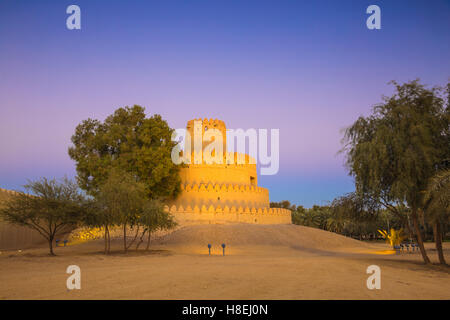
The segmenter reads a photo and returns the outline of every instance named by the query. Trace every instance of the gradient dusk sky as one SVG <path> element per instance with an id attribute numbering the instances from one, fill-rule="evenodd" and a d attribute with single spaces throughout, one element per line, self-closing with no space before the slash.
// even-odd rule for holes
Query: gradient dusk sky
<path id="1" fill-rule="evenodd" d="M 336 155 L 341 147 L 342 130 L 362 115 L 368 115 L 372 106 L 380 102 L 382 95 L 392 94 L 391 80 L 402 82 L 419 78 L 427 85 L 446 85 L 450 75 L 450 1 L 321 1 L 228 1 L 207 0 L 160 1 L 106 0 L 38 1 L 0 0 L 0 188 L 19 189 L 31 178 L 75 176 L 75 165 L 66 152 L 76 125 L 89 117 L 102 120 L 118 107 L 136 104 L 146 107 L 147 115 L 158 113 L 174 128 L 183 128 L 188 120 L 201 117 L 223 119 L 229 128 L 280 128 L 280 172 L 275 176 L 259 176 L 259 185 L 269 188 L 271 201 L 286 200 L 309 207 L 315 204 L 322 204 L 354 189 L 352 178 L 347 175 L 342 155 Z M 81 7 L 82 30 L 66 29 L 66 9 L 71 3 Z M 366 7 L 376 3 L 381 9 L 381 30 L 368 30 L 366 26 Z"/>

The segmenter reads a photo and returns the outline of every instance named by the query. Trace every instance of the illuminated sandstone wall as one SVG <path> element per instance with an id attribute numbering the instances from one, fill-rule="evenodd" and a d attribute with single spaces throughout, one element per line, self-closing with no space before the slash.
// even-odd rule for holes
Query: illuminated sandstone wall
<path id="1" fill-rule="evenodd" d="M 201 206 L 187 207 L 172 205 L 170 208 L 166 205 L 165 210 L 174 216 L 177 222 L 182 225 L 195 224 L 238 223 L 265 224 L 292 224 L 291 211 L 287 209 L 277 208 L 256 208 L 228 206 L 222 207 L 219 206 L 215 207 L 211 205 L 208 207 L 205 205 Z"/>
<path id="2" fill-rule="evenodd" d="M 203 205 L 209 207 L 210 205 L 223 207 L 228 206 L 242 207 L 267 208 L 269 207 L 269 199 L 268 190 L 264 188 L 256 186 L 232 184 L 218 184 L 206 183 L 198 184 L 190 184 L 182 185 L 182 192 L 179 198 L 177 198 L 175 205 L 182 205 L 186 208 L 189 204 L 192 207 L 196 205 L 200 207 Z"/>
<path id="3" fill-rule="evenodd" d="M 46 242 L 44 238 L 36 231 L 32 229 L 24 227 L 13 225 L 6 222 L 0 219 L 0 250 L 22 249 L 44 244 Z M 9 199 L 15 192 L 13 191 L 0 188 L 0 208 L 3 203 Z"/>
<path id="4" fill-rule="evenodd" d="M 202 164 L 192 164 L 185 168 L 180 168 L 180 176 L 183 184 L 203 183 L 224 184 L 250 185 L 257 186 L 257 176 L 256 165 L 252 164 L 214 164 L 210 165 Z"/>

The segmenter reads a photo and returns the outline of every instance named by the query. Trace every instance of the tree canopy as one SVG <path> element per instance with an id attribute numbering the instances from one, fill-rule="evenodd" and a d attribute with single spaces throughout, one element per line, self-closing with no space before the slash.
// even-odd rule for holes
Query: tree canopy
<path id="1" fill-rule="evenodd" d="M 69 156 L 76 162 L 77 178 L 79 185 L 91 195 L 95 195 L 102 183 L 106 180 L 110 168 L 114 167 L 128 172 L 145 185 L 148 198 L 165 200 L 176 197 L 180 191 L 179 167 L 171 161 L 171 152 L 176 143 L 171 140 L 173 131 L 163 119 L 157 114 L 147 119 L 143 107 L 135 105 L 131 107 L 119 108 L 103 122 L 91 119 L 84 120 L 76 128 L 75 133 L 71 138 L 73 145 L 69 149 Z"/>
<path id="2" fill-rule="evenodd" d="M 89 211 L 84 220 L 86 225 L 90 227 L 100 227 L 104 229 L 105 249 L 105 253 L 110 253 L 110 229 L 121 226 L 123 229 L 123 247 L 125 252 L 138 240 L 137 250 L 142 242 L 146 233 L 148 237 L 146 250 L 149 246 L 151 233 L 159 229 L 168 229 L 173 228 L 176 224 L 170 214 L 164 211 L 162 202 L 157 199 L 149 199 L 146 194 L 146 187 L 144 183 L 137 181 L 133 175 L 125 171 L 112 167 L 108 173 L 106 179 L 99 187 L 94 198 L 90 202 Z M 128 241 L 128 229 L 134 230 L 135 235 Z"/>
<path id="3" fill-rule="evenodd" d="M 439 88 L 427 89 L 416 80 L 403 84 L 392 82 L 395 88 L 395 93 L 390 97 L 384 97 L 383 103 L 375 106 L 372 115 L 360 118 L 346 130 L 344 138 L 345 145 L 344 150 L 347 155 L 347 164 L 350 174 L 355 177 L 356 191 L 361 194 L 365 194 L 384 202 L 406 203 L 410 208 L 416 232 L 416 236 L 425 262 L 429 262 L 422 242 L 417 214 L 419 209 L 423 208 L 423 192 L 426 188 L 430 179 L 435 173 L 440 164 L 447 158 L 450 149 L 449 122 L 449 112 L 442 94 L 443 90 Z"/>

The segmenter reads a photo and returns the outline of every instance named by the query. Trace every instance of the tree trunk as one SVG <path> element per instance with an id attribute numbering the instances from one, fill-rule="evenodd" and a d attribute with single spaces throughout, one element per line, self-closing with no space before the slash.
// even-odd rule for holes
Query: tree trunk
<path id="1" fill-rule="evenodd" d="M 108 250 L 107 246 L 108 248 L 107 233 L 107 225 L 105 225 L 104 236 L 104 254 L 107 254 L 108 253 L 107 248 Z"/>
<path id="2" fill-rule="evenodd" d="M 440 264 L 444 264 L 445 265 L 446 263 L 443 252 L 442 241 L 442 236 L 441 225 L 439 221 L 438 221 L 436 222 L 435 222 L 433 227 L 435 242 L 436 247 L 438 254 Z"/>
<path id="3" fill-rule="evenodd" d="M 53 237 L 51 237 L 48 239 L 49 245 L 49 247 L 50 255 L 54 256 L 55 255 L 53 249 Z"/>
<path id="4" fill-rule="evenodd" d="M 417 214 L 417 209 L 412 207 L 411 214 L 414 226 L 416 238 L 424 261 L 426 264 L 430 264 L 431 262 L 428 256 L 427 255 L 423 242 L 421 233 Z"/>
<path id="5" fill-rule="evenodd" d="M 104 237 L 105 241 L 105 254 L 109 254 L 110 252 L 110 238 L 109 229 L 108 225 L 105 225 Z"/>
<path id="6" fill-rule="evenodd" d="M 146 249 L 147 252 L 149 249 L 150 243 L 151 233 L 149 230 L 148 235 Z"/>
<path id="7" fill-rule="evenodd" d="M 108 242 L 108 246 L 107 251 L 109 255 L 110 252 L 110 232 L 108 227 L 107 232 Z"/>
<path id="8" fill-rule="evenodd" d="M 123 231 L 124 245 L 124 252 L 127 253 L 126 233 L 126 223 L 124 223 Z"/>
<path id="9" fill-rule="evenodd" d="M 128 245 L 127 244 L 127 249 L 129 249 L 133 244 L 136 240 L 139 233 L 139 231 L 140 227 L 138 226 L 134 237 Z"/>
<path id="10" fill-rule="evenodd" d="M 141 236 L 139 241 L 136 246 L 136 251 L 137 251 L 139 247 L 142 243 L 144 240 L 145 233 L 147 232 L 147 229 L 144 229 Z"/>
<path id="11" fill-rule="evenodd" d="M 408 230 L 409 238 L 412 238 L 413 234 L 412 230 L 411 229 L 409 218 L 408 214 L 406 217 L 406 226 Z"/>

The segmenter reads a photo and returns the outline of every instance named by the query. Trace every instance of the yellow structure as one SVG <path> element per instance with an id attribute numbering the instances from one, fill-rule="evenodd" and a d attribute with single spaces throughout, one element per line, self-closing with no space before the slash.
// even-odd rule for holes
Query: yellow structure
<path id="1" fill-rule="evenodd" d="M 269 207 L 269 193 L 267 189 L 257 185 L 256 160 L 244 154 L 226 152 L 226 127 L 224 121 L 209 119 L 195 119 L 188 122 L 187 131 L 192 139 L 186 139 L 185 153 L 191 155 L 190 163 L 180 170 L 182 193 L 176 200 L 168 205 L 166 209 L 170 211 L 179 223 L 208 223 L 239 222 L 265 224 L 291 224 L 291 210 Z M 211 135 L 208 131 L 214 129 L 220 135 Z M 217 160 L 212 164 L 209 154 Z M 208 153 L 214 143 L 216 148 Z M 216 155 L 216 149 L 223 149 Z"/>

